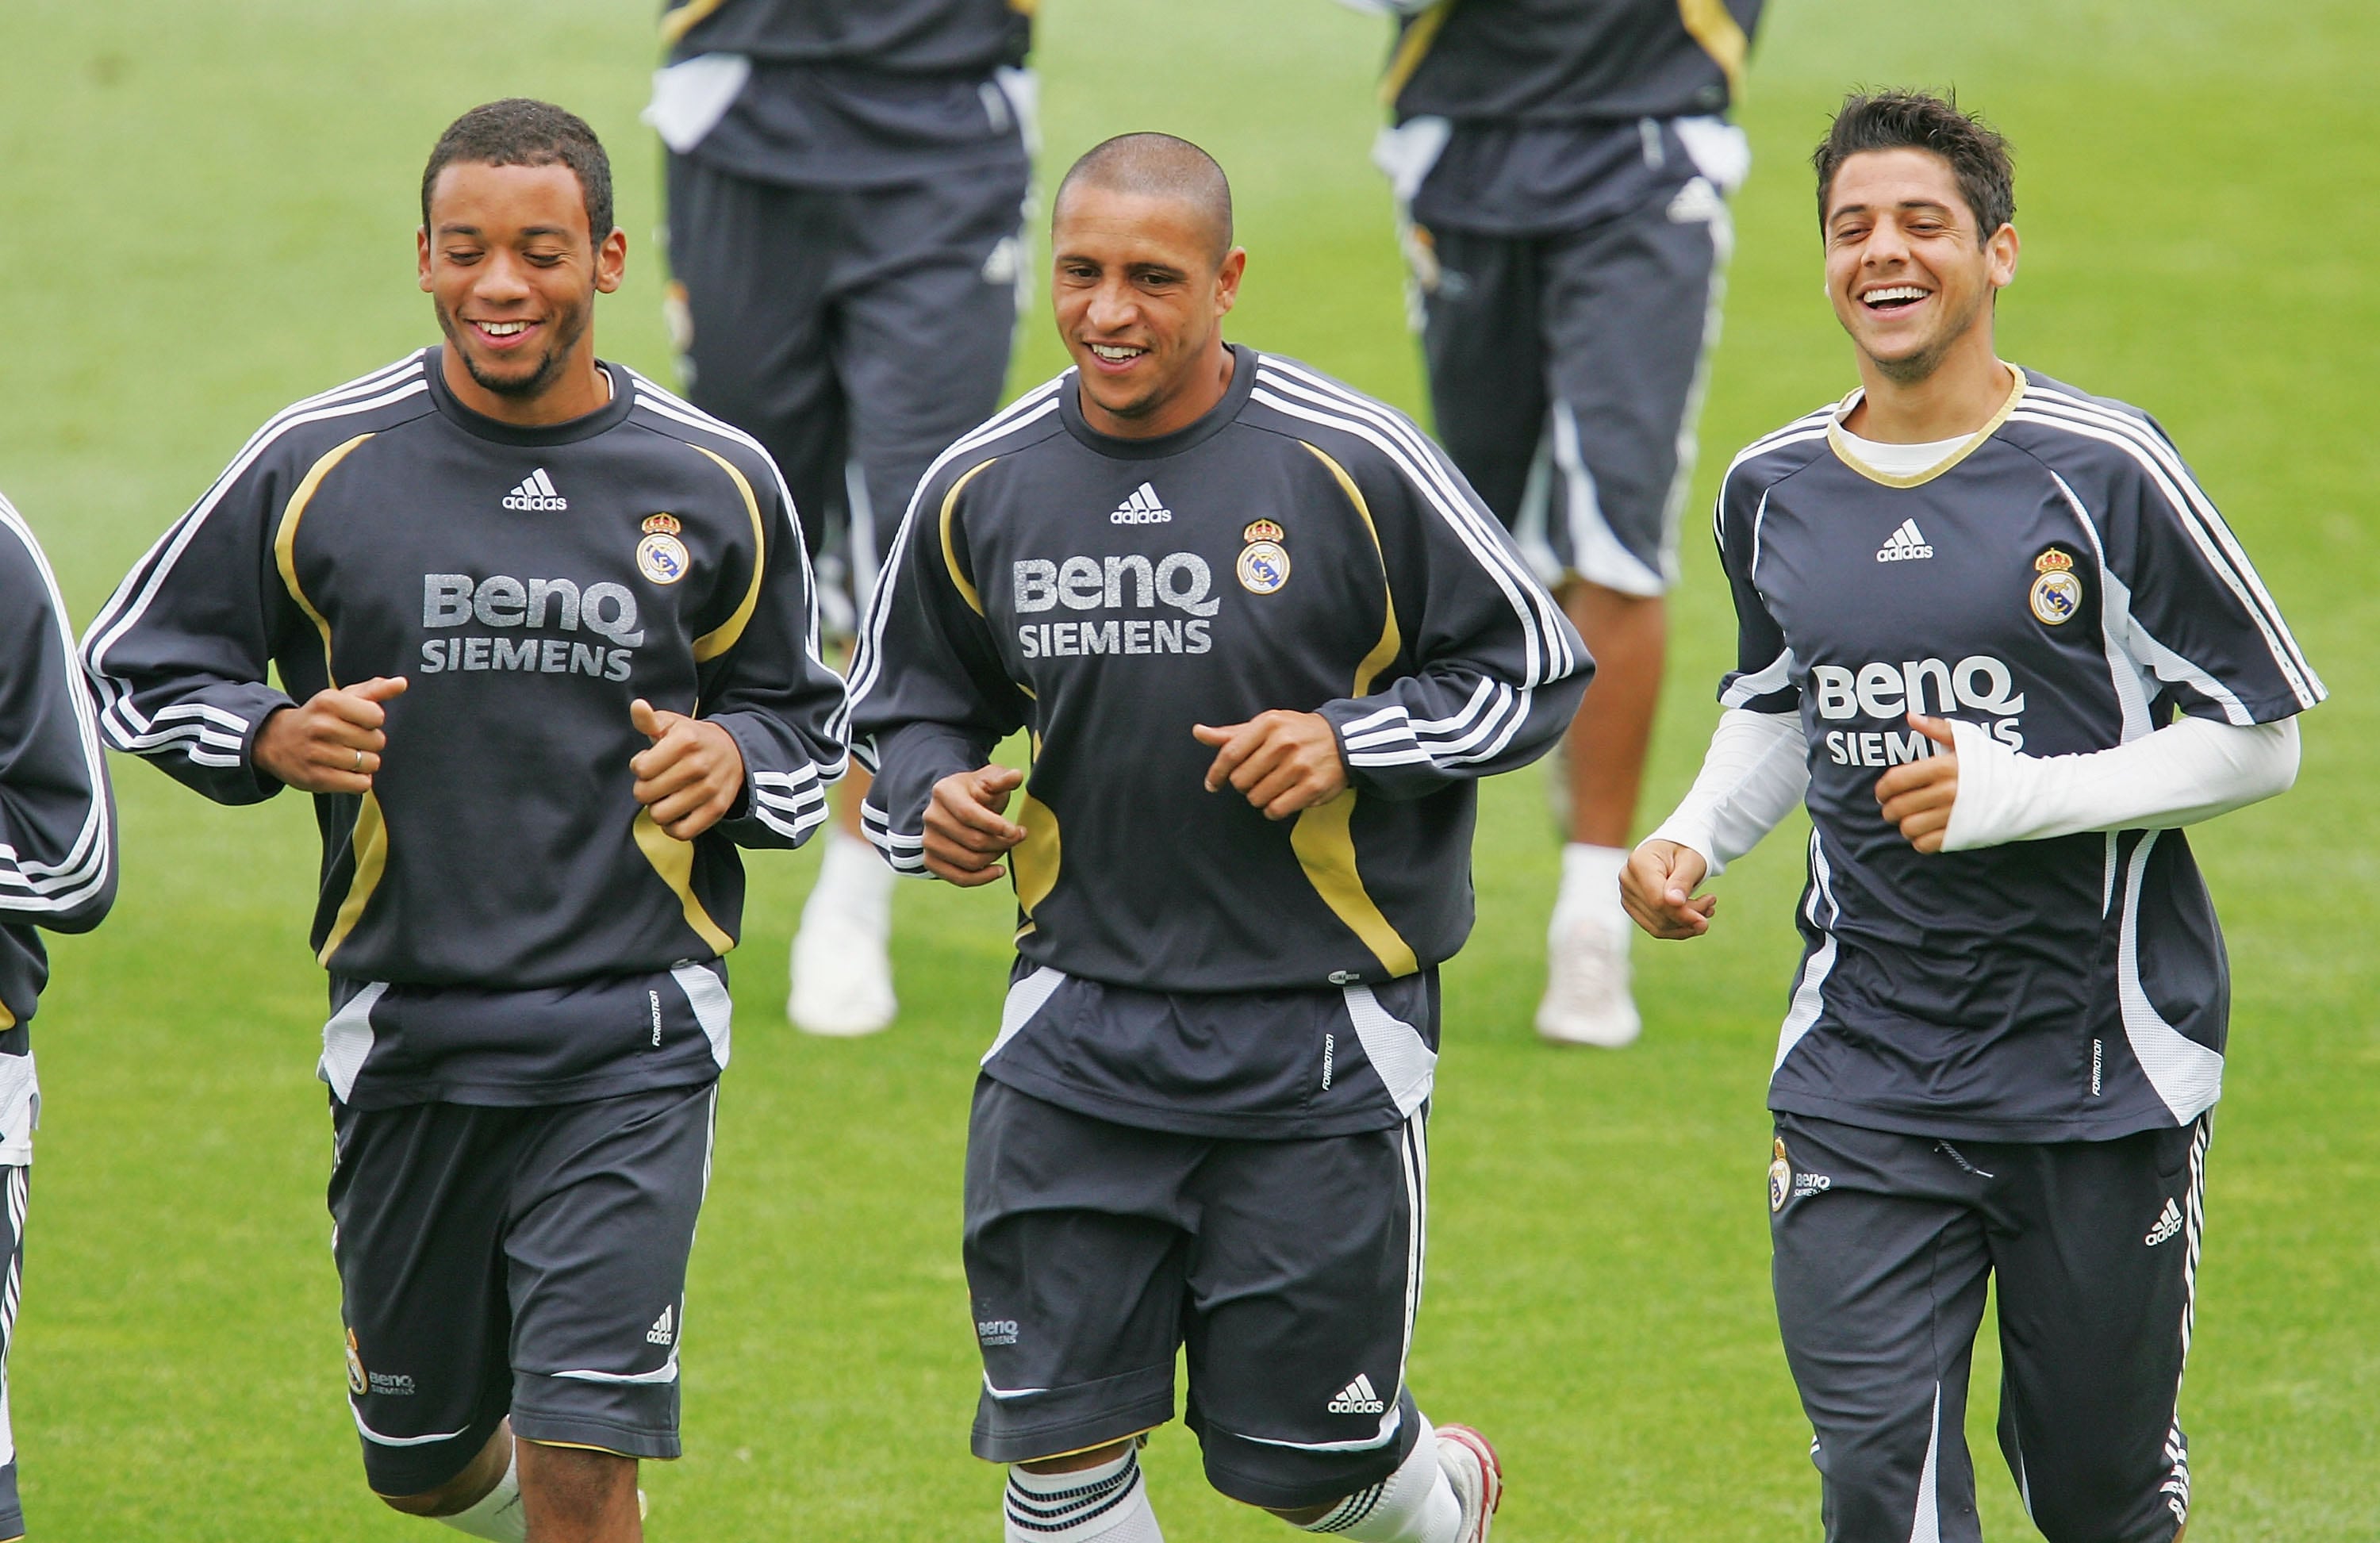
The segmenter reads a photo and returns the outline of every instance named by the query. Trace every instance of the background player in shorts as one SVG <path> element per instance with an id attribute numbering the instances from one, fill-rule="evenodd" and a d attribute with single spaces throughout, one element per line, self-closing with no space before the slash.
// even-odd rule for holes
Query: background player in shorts
<path id="1" fill-rule="evenodd" d="M 1548 927 L 1548 978 L 1536 1027 L 1554 1042 L 1622 1046 L 1640 1032 L 1628 971 L 1628 923 L 1616 900 L 1663 670 L 1666 592 L 1675 578 L 1675 529 L 1691 475 L 1706 356 L 1717 338 L 1723 270 L 1733 237 L 1725 201 L 1749 165 L 1743 136 L 1722 117 L 1738 95 L 1760 0 L 1354 0 L 1403 15 L 1383 92 L 1396 117 L 1375 153 L 1396 185 L 1439 439 L 1558 594 L 1599 664 L 1555 784 L 1557 812 L 1566 826 L 1561 884 Z"/>
<path id="2" fill-rule="evenodd" d="M 424 172 L 419 272 L 446 341 L 277 415 L 124 581 L 85 644 L 107 737 L 223 803 L 255 803 L 290 785 L 313 794 L 325 852 L 312 940 L 332 985 L 320 1075 L 330 1085 L 337 1157 L 331 1185 L 351 1400 L 370 1484 L 393 1505 L 480 1537 L 616 1543 L 641 1536 L 636 1461 L 678 1456 L 678 1363 L 686 1266 L 707 1178 L 718 1075 L 729 1057 L 730 1008 L 721 955 L 734 945 L 744 889 L 737 846 L 794 846 L 826 820 L 825 789 L 844 758 L 826 723 L 843 691 L 819 655 L 807 564 L 784 488 L 758 443 L 593 353 L 594 297 L 617 288 L 625 257 L 602 149 L 583 121 L 545 103 L 508 100 L 472 110 L 445 130 Z"/>
<path id="3" fill-rule="evenodd" d="M 870 614 L 853 676 L 855 741 L 878 768 L 868 827 L 895 868 L 977 885 L 1014 871 L 1020 959 L 970 1118 L 965 1252 L 986 1373 L 974 1451 L 1011 1464 L 1006 1537 L 1142 1543 L 1158 1537 L 1133 1440 L 1172 1417 L 1173 1360 L 1187 1340 L 1190 1420 L 1217 1488 L 1314 1530 L 1354 1538 L 1476 1543 L 1501 1493 L 1493 1453 L 1468 1428 L 1430 1428 L 1402 1382 L 1424 1256 L 1425 1117 L 1436 1064 L 1439 965 L 1467 934 L 1474 780 L 1539 755 L 1566 725 L 1591 666 L 1573 632 L 1457 473 L 1404 418 L 1304 367 L 1221 339 L 1246 257 L 1232 245 L 1229 187 L 1206 153 L 1167 135 L 1135 134 L 1096 147 L 1071 170 L 1055 200 L 1053 300 L 1075 367 L 953 444 L 920 485 Z M 1021 726 L 1032 734 L 1031 774 L 985 764 L 994 745 Z"/>
<path id="4" fill-rule="evenodd" d="M 1025 274 L 1021 225 L 1029 188 L 1032 82 L 1023 67 L 1030 39 L 1030 0 L 680 0 L 662 18 L 671 53 L 648 115 L 668 145 L 668 206 L 673 310 L 686 391 L 695 403 L 758 437 L 783 468 L 819 565 L 830 633 L 848 634 L 855 604 L 864 607 L 886 546 L 927 463 L 1000 401 Z M 855 1036 L 888 1027 L 897 1011 L 888 951 L 891 877 L 859 839 L 864 770 L 837 795 L 841 814 L 792 947 L 789 1016 L 809 1032 Z"/>
<path id="5" fill-rule="evenodd" d="M 0 1190 L 6 1201 L 0 1221 L 0 1257 L 6 1257 L 6 1292 L 0 1292 L 0 1541 L 25 1535 L 6 1373 L 21 1297 L 25 1228 L 40 1092 L 29 1031 L 50 971 L 39 929 L 79 933 L 97 926 L 112 905 L 116 885 L 115 840 L 111 795 L 91 707 L 55 580 L 29 526 L 5 497 L 0 497 Z"/>
<path id="6" fill-rule="evenodd" d="M 2245 555 L 2160 427 L 2140 411 L 2000 362 L 1993 350 L 1993 307 L 2019 261 L 2008 147 L 1989 128 L 1927 94 L 1853 96 L 1815 155 L 1828 293 L 1857 351 L 1861 388 L 1748 447 L 1724 480 L 1716 534 L 1739 614 L 1739 656 L 1702 778 L 1625 871 L 1628 907 L 1658 937 L 1704 932 L 1714 903 L 1692 892 L 1805 797 L 1814 827 L 1800 924 L 1806 945 L 1774 1066 L 1770 1189 L 1779 1318 L 1823 1474 L 1827 1537 L 1845 1543 L 1977 1538 L 1973 1471 L 1961 1436 L 1970 1354 L 1994 1275 L 2004 1362 L 1999 1440 L 2034 1523 L 2052 1543 L 2169 1543 L 2190 1515 L 2188 1445 L 2176 1413 L 2202 1233 L 2204 1158 L 2223 1068 L 2229 981 L 2219 929 L 2180 827 L 2288 788 L 2299 763 L 2295 718 L 2325 694 Z"/>

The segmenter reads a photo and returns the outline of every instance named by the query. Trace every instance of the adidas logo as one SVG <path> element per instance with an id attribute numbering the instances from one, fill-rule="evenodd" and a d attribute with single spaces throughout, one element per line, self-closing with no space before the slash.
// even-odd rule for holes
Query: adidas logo
<path id="1" fill-rule="evenodd" d="M 568 508 L 567 500 L 561 496 L 544 468 L 539 468 L 501 500 L 503 508 L 518 511 L 563 511 Z"/>
<path id="2" fill-rule="evenodd" d="M 1334 1414 L 1381 1414 L 1386 1407 L 1366 1375 L 1360 1374 L 1331 1399 L 1327 1407 L 1328 1412 Z"/>
<path id="3" fill-rule="evenodd" d="M 1164 505 L 1150 483 L 1145 481 L 1114 510 L 1110 517 L 1112 524 L 1126 525 L 1167 523 L 1173 518 L 1172 513 Z"/>
<path id="4" fill-rule="evenodd" d="M 648 1343 L 663 1345 L 671 1344 L 674 1340 L 674 1307 L 665 1307 L 644 1336 Z"/>
<path id="5" fill-rule="evenodd" d="M 2144 1238 L 2145 1245 L 2154 1247 L 2171 1238 L 2183 1229 L 2184 1220 L 2174 1201 L 2168 1197 L 2155 1224 Z"/>
<path id="6" fill-rule="evenodd" d="M 1934 555 L 1934 548 L 1925 542 L 1912 517 L 1904 520 L 1876 553 L 1876 561 L 1885 563 L 1927 559 Z"/>

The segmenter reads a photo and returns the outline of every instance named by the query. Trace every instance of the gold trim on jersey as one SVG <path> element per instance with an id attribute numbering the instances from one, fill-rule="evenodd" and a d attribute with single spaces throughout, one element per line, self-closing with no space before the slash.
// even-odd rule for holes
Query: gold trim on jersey
<path id="1" fill-rule="evenodd" d="M 765 527 L 753 490 L 745 476 L 728 460 L 705 447 L 689 443 L 689 447 L 715 461 L 730 477 L 742 497 L 751 523 L 754 541 L 753 570 L 747 589 L 738 607 L 720 627 L 693 640 L 691 656 L 698 664 L 725 652 L 738 641 L 757 606 L 765 579 L 767 557 Z"/>
<path id="2" fill-rule="evenodd" d="M 294 544 L 300 519 L 326 475 L 351 452 L 374 435 L 369 432 L 353 437 L 320 457 L 305 475 L 287 502 L 275 533 L 273 546 L 277 568 L 291 597 L 314 624 L 322 641 L 326 676 L 331 686 L 338 686 L 332 662 L 332 638 L 328 621 L 303 592 L 296 572 Z"/>
<path id="3" fill-rule="evenodd" d="M 661 21 L 661 32 L 664 42 L 674 45 L 697 25 L 722 8 L 727 0 L 687 0 L 685 4 L 666 13 Z"/>
<path id="4" fill-rule="evenodd" d="M 1358 796 L 1351 786 L 1328 802 L 1301 811 L 1292 828 L 1291 844 L 1309 882 L 1334 914 L 1359 937 L 1392 977 L 1413 974 L 1419 968 L 1416 955 L 1369 894 L 1362 880 L 1352 836 L 1352 820 Z M 1337 461 L 1316 445 L 1300 441 L 1332 474 L 1365 525 L 1382 567 L 1384 619 L 1382 636 L 1357 666 L 1351 696 L 1362 698 L 1400 650 L 1401 637 L 1376 523 L 1354 480 Z"/>
<path id="5" fill-rule="evenodd" d="M 1309 881 L 1334 914 L 1360 938 L 1392 978 L 1412 974 L 1419 968 L 1416 955 L 1369 896 L 1357 868 L 1350 823 L 1359 797 L 1352 787 L 1327 803 L 1308 808 L 1298 816 L 1291 833 L 1291 844 Z"/>
<path id="6" fill-rule="evenodd" d="M 647 809 L 639 809 L 633 820 L 632 833 L 638 846 L 659 876 L 679 897 L 686 925 L 721 955 L 734 949 L 736 940 L 717 925 L 693 892 L 692 875 L 695 849 L 691 842 L 679 841 L 661 829 Z"/>
<path id="7" fill-rule="evenodd" d="M 1742 103 L 1750 43 L 1748 36 L 1722 0 L 1677 0 L 1682 23 L 1690 36 L 1718 65 L 1728 84 L 1730 103 Z"/>
<path id="8" fill-rule="evenodd" d="M 2014 379 L 2009 394 L 1991 419 L 1945 459 L 1920 473 L 1904 476 L 1886 473 L 1863 462 L 1846 441 L 1840 420 L 1853 404 L 1857 392 L 1846 395 L 1828 422 L 1827 432 L 1828 445 L 1842 463 L 1870 481 L 1897 490 L 1918 487 L 1950 471 L 1986 442 L 2016 409 L 2027 387 L 2027 378 L 2019 367 L 2004 364 Z"/>
<path id="9" fill-rule="evenodd" d="M 941 504 L 939 519 L 941 549 L 949 576 L 964 601 L 980 616 L 986 615 L 978 588 L 961 571 L 956 558 L 952 530 L 957 499 L 965 485 L 999 457 L 993 457 L 978 464 L 955 480 Z"/>
<path id="10" fill-rule="evenodd" d="M 18 1021 L 4 1003 L 0 1003 L 0 1031 L 14 1027 Z"/>
<path id="11" fill-rule="evenodd" d="M 348 889 L 317 957 L 319 964 L 328 967 L 335 952 L 352 933 L 384 875 L 388 844 L 385 818 L 374 791 L 366 790 L 350 836 L 351 875 Z"/>
<path id="12" fill-rule="evenodd" d="M 1380 85 L 1380 102 L 1392 108 L 1398 96 L 1417 71 L 1451 9 L 1455 0 L 1443 0 L 1415 18 L 1402 34 Z"/>
<path id="13" fill-rule="evenodd" d="M 1022 788 L 1015 821 L 1026 829 L 1026 836 L 1010 852 L 1011 874 L 1018 905 L 1027 920 L 1016 935 L 1020 937 L 1032 929 L 1032 913 L 1055 889 L 1062 857 L 1060 828 L 1054 812 Z M 1041 751 L 1041 738 L 1037 733 L 1030 739 L 1031 759 L 1037 764 Z"/>

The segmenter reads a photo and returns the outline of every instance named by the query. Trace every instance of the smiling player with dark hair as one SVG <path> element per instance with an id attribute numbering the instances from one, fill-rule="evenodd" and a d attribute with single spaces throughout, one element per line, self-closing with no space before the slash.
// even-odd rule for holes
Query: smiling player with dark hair
<path id="1" fill-rule="evenodd" d="M 425 173 L 419 275 L 447 341 L 277 414 L 125 580 L 85 641 L 106 737 L 224 804 L 255 803 L 290 786 L 313 795 L 324 851 L 312 942 L 332 987 L 320 1074 L 330 1087 L 337 1154 L 331 1187 L 350 1396 L 370 1483 L 393 1506 L 487 1538 L 623 1543 L 640 1536 L 636 1460 L 678 1455 L 678 1360 L 686 1263 L 708 1172 L 717 1080 L 729 1057 L 730 1003 L 721 955 L 735 945 L 744 887 L 738 846 L 795 846 L 820 825 L 844 756 L 827 723 L 843 692 L 819 655 L 808 567 L 786 492 L 759 444 L 592 351 L 595 296 L 616 289 L 625 259 L 601 146 L 581 120 L 550 104 L 512 99 L 467 113 L 441 139 Z"/>
<path id="2" fill-rule="evenodd" d="M 1993 349 L 1995 304 L 2019 264 L 2009 148 L 1986 125 L 1924 92 L 1881 92 L 1847 101 L 1815 158 L 1828 294 L 1856 350 L 1860 389 L 1750 445 L 1726 475 L 1715 530 L 1739 617 L 1738 660 L 1701 778 L 1622 876 L 1628 909 L 1656 937 L 1706 932 L 1715 902 L 1693 892 L 1805 798 L 1813 824 L 1800 925 L 1805 950 L 1775 1056 L 1770 1181 L 1776 1300 L 1787 1354 L 1811 1422 L 1831 1543 L 1973 1542 L 1975 1478 L 1962 1437 L 1971 1348 L 1995 1276 L 2004 1367 L 1999 1440 L 2035 1524 L 2052 1543 L 2172 1543 L 2187 1524 L 2192 1481 L 2177 1408 L 2201 1238 L 2205 1155 L 2223 1073 L 2229 980 L 2219 929 L 2181 828 L 2286 790 L 2298 767 L 2297 717 L 2325 695 L 2244 553 L 2162 430 L 2142 411 L 2003 363 Z"/>
<path id="3" fill-rule="evenodd" d="M 1297 363 L 1223 340 L 1247 258 L 1232 242 L 1228 184 L 1203 150 L 1166 135 L 1135 134 L 1098 146 L 1074 166 L 1054 200 L 1053 309 L 1075 367 L 956 443 L 927 475 L 896 543 L 853 672 L 856 753 L 877 769 L 868 829 L 894 868 L 969 886 L 1013 877 L 1020 926 L 1008 1005 L 977 1085 L 966 1161 L 965 1256 L 985 1371 L 974 1450 L 1012 1466 L 1005 1505 L 1010 1543 L 1156 1543 L 1135 1440 L 1172 1416 L 1175 1355 L 1188 1345 L 1188 1415 L 1216 1488 L 1316 1532 L 1389 1543 L 1478 1543 L 1491 1525 L 1501 1474 L 1477 1431 L 1427 1422 L 1402 1380 L 1424 1261 L 1427 1110 L 1438 1059 L 1439 965 L 1461 946 L 1473 920 L 1468 869 L 1477 777 L 1527 763 L 1561 734 L 1591 669 L 1576 636 L 1454 469 L 1403 417 Z M 1031 772 L 986 764 L 994 745 L 1020 727 L 1032 734 Z"/>

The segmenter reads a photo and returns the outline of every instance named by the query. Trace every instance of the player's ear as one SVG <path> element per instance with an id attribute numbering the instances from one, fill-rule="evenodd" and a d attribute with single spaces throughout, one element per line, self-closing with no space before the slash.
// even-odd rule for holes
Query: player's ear
<path id="1" fill-rule="evenodd" d="M 616 292 L 623 281 L 627 246 L 627 238 L 623 229 L 615 225 L 597 249 L 595 267 L 595 288 L 601 293 Z"/>
<path id="2" fill-rule="evenodd" d="M 432 288 L 431 267 L 431 249 L 430 233 L 425 225 L 417 229 L 418 284 L 422 292 L 430 292 Z"/>
<path id="3" fill-rule="evenodd" d="M 1224 257 L 1218 270 L 1215 293 L 1216 313 L 1219 318 L 1233 309 L 1246 262 L 1246 253 L 1245 248 L 1233 247 Z"/>
<path id="4" fill-rule="evenodd" d="M 2011 223 L 2003 223 L 1985 241 L 1988 278 L 1995 290 L 2013 282 L 2018 268 L 2021 244 L 2016 229 Z"/>

